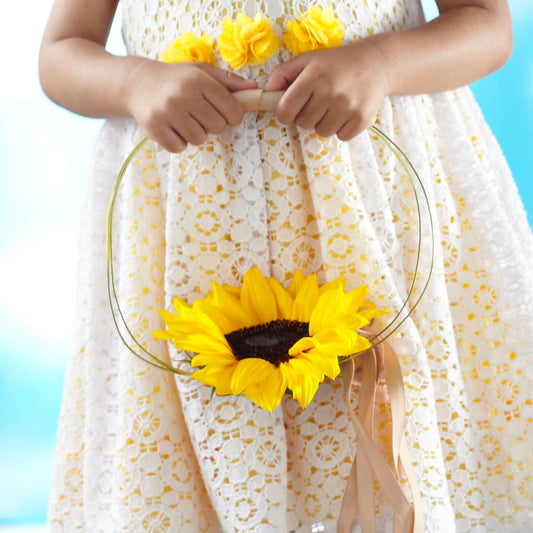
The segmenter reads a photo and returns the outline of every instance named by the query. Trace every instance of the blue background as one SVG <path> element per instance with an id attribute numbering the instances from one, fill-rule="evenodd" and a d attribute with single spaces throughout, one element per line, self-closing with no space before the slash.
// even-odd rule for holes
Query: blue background
<path id="1" fill-rule="evenodd" d="M 3 69 L 7 74 L 0 88 L 0 173 L 2 184 L 0 203 L 0 529 L 10 524 L 44 523 L 45 519 L 61 390 L 71 340 L 71 321 L 74 305 L 76 258 L 76 237 L 79 227 L 84 181 L 90 162 L 91 150 L 100 122 L 77 117 L 50 104 L 38 88 L 36 60 L 39 42 L 52 0 L 32 2 L 8 2 L 6 20 L 25 20 L 25 32 L 21 39 L 21 27 L 15 24 L 0 33 Z M 533 3 L 527 0 L 510 0 L 514 21 L 515 47 L 512 58 L 502 70 L 472 86 L 482 110 L 500 143 L 514 174 L 531 222 L 533 218 L 533 186 L 530 179 L 533 157 Z M 116 27 L 109 47 L 120 54 L 122 49 Z M 436 10 L 431 0 L 424 2 L 431 17 Z"/>

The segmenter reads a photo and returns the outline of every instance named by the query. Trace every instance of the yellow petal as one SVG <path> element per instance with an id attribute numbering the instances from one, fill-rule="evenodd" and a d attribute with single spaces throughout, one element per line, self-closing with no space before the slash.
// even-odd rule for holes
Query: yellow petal
<path id="1" fill-rule="evenodd" d="M 303 283 L 305 278 L 304 277 L 300 269 L 296 270 L 293 276 L 293 279 L 287 290 L 290 296 L 294 299 L 298 293 Z"/>
<path id="2" fill-rule="evenodd" d="M 269 374 L 274 366 L 266 360 L 257 358 L 248 358 L 240 361 L 236 365 L 231 384 L 234 394 L 240 394 L 249 386 L 258 382 L 262 382 L 265 376 Z"/>
<path id="3" fill-rule="evenodd" d="M 300 339 L 289 349 L 288 354 L 291 356 L 295 356 L 299 354 L 307 351 L 315 347 L 316 343 L 313 338 L 309 337 L 304 337 Z"/>
<path id="4" fill-rule="evenodd" d="M 318 283 L 316 275 L 310 275 L 304 280 L 299 289 L 294 301 L 291 319 L 300 321 L 301 322 L 309 322 L 313 311 L 317 303 L 319 290 L 318 287 Z"/>
<path id="5" fill-rule="evenodd" d="M 264 376 L 262 381 L 251 385 L 244 390 L 244 395 L 259 406 L 267 411 L 272 412 L 278 406 L 286 391 L 287 387 L 287 379 L 279 369 L 271 365 L 270 373 Z"/>
<path id="6" fill-rule="evenodd" d="M 363 285 L 355 289 L 348 292 L 343 300 L 343 307 L 345 311 L 352 310 L 357 312 L 362 305 L 368 293 L 369 288 L 368 285 Z"/>
<path id="7" fill-rule="evenodd" d="M 319 294 L 321 294 L 328 291 L 328 290 L 337 289 L 341 286 L 343 290 L 345 286 L 345 278 L 342 276 L 338 278 L 330 281 L 319 287 Z"/>
<path id="8" fill-rule="evenodd" d="M 195 353 L 200 353 L 204 352 L 211 353 L 218 353 L 216 352 L 231 354 L 232 352 L 229 345 L 222 335 L 222 340 L 205 334 L 193 334 L 191 335 L 182 335 L 174 337 L 171 340 L 175 347 L 179 349 Z"/>
<path id="9" fill-rule="evenodd" d="M 331 352 L 327 346 L 323 347 L 321 346 L 306 352 L 305 356 L 310 360 L 313 365 L 331 379 L 335 379 L 340 372 L 340 367 L 338 361 L 338 357 L 335 352 Z"/>
<path id="10" fill-rule="evenodd" d="M 215 366 L 236 366 L 237 361 L 233 355 L 228 353 L 215 352 L 213 353 L 207 352 L 203 352 L 196 355 L 191 361 L 191 366 L 196 367 L 204 367 L 212 365 Z"/>
<path id="11" fill-rule="evenodd" d="M 243 286 L 241 292 L 241 305 L 257 318 L 257 323 L 266 323 L 278 319 L 278 313 L 276 299 L 267 281 L 257 267 L 253 267 L 244 275 Z"/>
<path id="12" fill-rule="evenodd" d="M 289 361 L 280 365 L 285 370 L 292 373 L 291 375 L 293 379 L 297 376 L 308 376 L 321 382 L 324 378 L 324 372 L 306 356 L 292 357 Z M 291 386 L 294 382 L 289 379 L 289 374 L 287 374 L 289 388 L 293 388 Z"/>
<path id="13" fill-rule="evenodd" d="M 293 300 L 285 289 L 279 281 L 274 278 L 270 278 L 268 281 L 270 287 L 275 297 L 277 303 L 278 309 L 278 314 L 279 318 L 284 319 L 290 319 L 292 311 Z"/>
<path id="14" fill-rule="evenodd" d="M 242 324 L 237 321 L 224 310 L 214 304 L 212 300 L 210 301 L 204 299 L 195 301 L 194 306 L 200 311 L 207 315 L 217 326 L 224 335 L 241 328 Z"/>
<path id="15" fill-rule="evenodd" d="M 287 386 L 292 392 L 293 396 L 299 403 L 302 408 L 306 407 L 312 399 L 318 388 L 319 384 L 324 378 L 324 374 L 319 370 L 307 359 L 292 359 L 288 362 L 280 365 L 281 370 L 287 378 Z"/>
<path id="16" fill-rule="evenodd" d="M 365 291 L 365 287 L 360 288 L 345 294 L 341 287 L 337 287 L 320 295 L 310 320 L 309 325 L 309 332 L 313 336 L 322 329 L 328 329 L 343 326 L 354 330 L 359 329 L 368 323 L 367 319 L 357 313 L 359 300 Z"/>
<path id="17" fill-rule="evenodd" d="M 249 313 L 247 309 L 245 309 L 239 300 L 235 297 L 233 293 L 213 282 L 213 304 L 217 307 L 228 317 L 228 321 L 232 324 L 233 328 L 230 332 L 246 327 L 252 326 L 257 323 L 257 318 Z"/>
<path id="18" fill-rule="evenodd" d="M 355 331 L 342 327 L 334 328 L 322 330 L 316 334 L 313 338 L 318 344 L 319 350 L 328 352 L 340 356 L 351 355 L 370 348 L 370 342 L 364 337 L 360 335 Z"/>
<path id="19" fill-rule="evenodd" d="M 325 292 L 320 295 L 314 310 L 310 319 L 309 329 L 310 335 L 313 335 L 320 330 L 330 327 L 334 327 L 337 325 L 336 320 L 338 312 L 341 307 L 342 297 L 345 294 L 341 287 Z"/>
<path id="20" fill-rule="evenodd" d="M 233 374 L 234 368 L 233 366 L 219 366 L 215 367 L 206 367 L 199 371 L 192 374 L 191 377 L 196 380 L 210 386 L 215 387 L 218 395 L 228 395 L 233 394 L 231 387 L 231 379 Z"/>

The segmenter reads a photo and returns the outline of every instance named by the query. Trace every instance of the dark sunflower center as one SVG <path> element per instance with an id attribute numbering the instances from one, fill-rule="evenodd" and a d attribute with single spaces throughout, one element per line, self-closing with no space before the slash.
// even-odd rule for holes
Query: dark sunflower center
<path id="1" fill-rule="evenodd" d="M 309 335 L 309 324 L 303 322 L 287 320 L 276 320 L 268 323 L 240 329 L 225 335 L 226 338 L 232 349 L 233 353 L 237 360 L 249 358 L 260 358 L 268 361 L 277 366 L 283 362 L 287 362 L 290 358 L 288 354 L 289 349 L 300 339 Z"/>

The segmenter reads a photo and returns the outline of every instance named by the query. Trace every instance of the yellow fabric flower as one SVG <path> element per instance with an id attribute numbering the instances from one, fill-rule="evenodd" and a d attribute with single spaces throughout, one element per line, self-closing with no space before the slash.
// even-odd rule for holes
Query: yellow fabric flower
<path id="1" fill-rule="evenodd" d="M 292 20 L 287 23 L 287 31 L 284 35 L 284 44 L 288 51 L 294 55 L 298 55 L 308 51 L 337 47 L 341 46 L 345 27 L 338 21 L 330 6 L 324 10 L 320 7 L 312 7 L 300 18 L 296 21 Z"/>
<path id="2" fill-rule="evenodd" d="M 191 32 L 187 32 L 178 38 L 170 45 L 165 50 L 162 58 L 163 62 L 171 63 L 199 61 L 213 65 L 216 63 L 214 52 L 214 39 L 205 33 L 199 38 Z"/>
<path id="3" fill-rule="evenodd" d="M 304 409 L 311 401 L 320 383 L 327 377 L 335 379 L 340 371 L 338 357 L 359 353 L 371 347 L 369 341 L 356 332 L 372 318 L 381 314 L 373 305 L 364 301 L 369 287 L 365 286 L 345 293 L 343 277 L 319 287 L 316 275 L 304 277 L 300 271 L 295 272 L 291 285 L 286 289 L 274 278 L 266 279 L 255 266 L 244 277 L 242 289 L 213 284 L 213 290 L 203 299 L 196 300 L 192 306 L 177 297 L 174 301 L 175 312 L 159 311 L 168 328 L 164 331 L 154 331 L 155 337 L 169 340 L 179 349 L 195 353 L 190 365 L 201 369 L 191 377 L 215 388 L 218 395 L 243 394 L 262 408 L 272 412 L 278 405 L 288 389 Z"/>
<path id="4" fill-rule="evenodd" d="M 274 31 L 270 22 L 258 13 L 253 20 L 242 13 L 239 13 L 235 22 L 228 18 L 223 21 L 221 34 L 218 41 L 220 54 L 224 61 L 234 69 L 238 69 L 247 64 L 258 65 L 267 61 L 279 49 L 280 40 Z"/>

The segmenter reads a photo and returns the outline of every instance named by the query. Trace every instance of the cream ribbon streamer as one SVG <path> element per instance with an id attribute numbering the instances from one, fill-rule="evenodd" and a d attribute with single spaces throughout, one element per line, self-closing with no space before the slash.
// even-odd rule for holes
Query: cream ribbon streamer
<path id="1" fill-rule="evenodd" d="M 389 502 L 394 512 L 394 533 L 423 533 L 424 527 L 422 499 L 418 487 L 405 439 L 405 396 L 400 364 L 398 357 L 389 345 L 385 342 L 376 346 L 354 359 L 346 361 L 340 368 L 344 383 L 346 405 L 357 435 L 357 448 L 344 495 L 338 522 L 338 533 L 350 533 L 354 523 L 358 517 L 362 533 L 376 533 L 374 480 L 378 480 L 381 491 Z M 392 427 L 392 466 L 381 453 L 374 439 L 373 423 L 376 388 L 382 367 L 391 407 Z M 356 377 L 356 362 L 361 363 L 357 372 L 361 382 L 357 414 L 352 407 L 350 395 L 353 382 Z M 404 493 L 400 481 L 403 473 L 411 492 L 412 505 Z"/>

